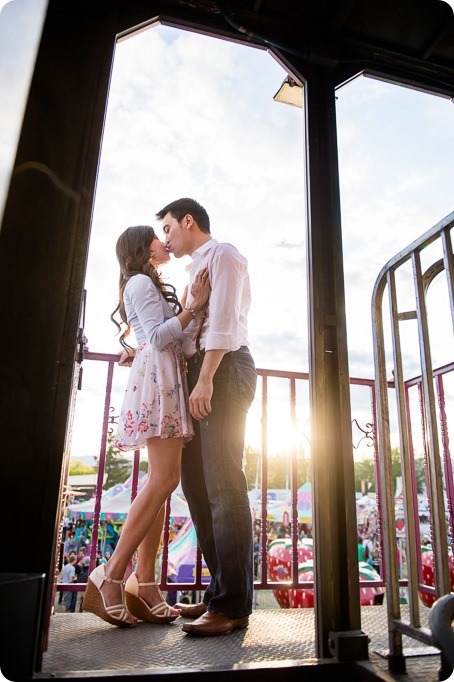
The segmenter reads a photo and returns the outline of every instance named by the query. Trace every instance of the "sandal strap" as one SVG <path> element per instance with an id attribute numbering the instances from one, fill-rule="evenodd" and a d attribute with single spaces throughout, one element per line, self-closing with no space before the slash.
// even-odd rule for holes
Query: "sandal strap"
<path id="1" fill-rule="evenodd" d="M 145 586 L 154 585 L 158 584 L 154 581 L 152 582 L 138 582 L 139 587 L 140 586 Z"/>
<path id="2" fill-rule="evenodd" d="M 111 606 L 105 606 L 106 612 L 111 616 L 121 621 L 128 621 L 131 616 L 130 612 L 124 604 L 118 604 Z"/>
<path id="3" fill-rule="evenodd" d="M 150 608 L 151 613 L 154 615 L 158 615 L 167 617 L 173 615 L 174 615 L 171 610 L 169 606 L 164 602 L 162 602 Z"/>
<path id="4" fill-rule="evenodd" d="M 120 579 L 113 579 L 105 575 L 104 577 L 104 581 L 115 584 L 123 584 L 124 581 Z"/>

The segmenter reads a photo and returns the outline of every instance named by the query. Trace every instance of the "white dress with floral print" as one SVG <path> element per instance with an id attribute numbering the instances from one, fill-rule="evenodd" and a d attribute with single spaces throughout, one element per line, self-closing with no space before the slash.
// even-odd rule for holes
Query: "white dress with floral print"
<path id="1" fill-rule="evenodd" d="M 144 275 L 136 275 L 129 280 L 124 294 L 126 312 L 139 344 L 130 372 L 113 445 L 123 451 L 139 449 L 145 446 L 148 439 L 152 437 L 170 438 L 183 437 L 186 441 L 194 435 L 193 427 L 188 407 L 188 393 L 186 377 L 186 365 L 182 350 L 181 340 L 175 337 L 182 334 L 181 326 L 170 307 L 152 282 L 150 278 Z M 166 345 L 158 347 L 167 341 Z M 166 317 L 170 313 L 171 317 Z"/>

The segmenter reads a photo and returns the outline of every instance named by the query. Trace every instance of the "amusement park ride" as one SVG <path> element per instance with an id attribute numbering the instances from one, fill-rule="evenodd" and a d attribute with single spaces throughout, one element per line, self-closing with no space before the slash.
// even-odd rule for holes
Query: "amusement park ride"
<path id="1" fill-rule="evenodd" d="M 43 0 L 44 20 L 36 24 L 36 53 L 20 112 L 20 131 L 15 158 L 10 165 L 0 235 L 2 319 L 7 327 L 2 335 L 3 450 L 10 454 L 5 464 L 4 504 L 17 528 L 30 529 L 31 508 L 36 521 L 34 551 L 8 551 L 3 558 L 0 611 L 6 627 L 2 639 L 2 668 L 15 680 L 42 679 L 43 656 L 48 644 L 70 450 L 73 411 L 84 350 L 83 309 L 85 276 L 97 178 L 113 61 L 117 43 L 160 22 L 268 51 L 304 91 L 302 114 L 306 133 L 305 150 L 306 189 L 300 205 L 306 207 L 308 332 L 314 504 L 314 578 L 315 660 L 301 672 L 301 661 L 271 662 L 269 666 L 235 666 L 220 673 L 220 679 L 279 679 L 316 679 L 353 673 L 352 679 L 377 679 L 379 675 L 359 664 L 369 658 L 367 633 L 362 631 L 357 554 L 347 333 L 336 111 L 336 89 L 362 75 L 454 100 L 454 19 L 451 7 L 440 0 L 298 0 L 72 0 Z M 387 264 L 374 292 L 373 330 L 375 339 L 378 458 L 383 507 L 382 526 L 386 580 L 387 627 L 389 651 L 386 660 L 390 674 L 406 672 L 403 636 L 440 647 L 443 672 L 454 667 L 452 627 L 443 622 L 448 641 L 421 626 L 418 599 L 418 557 L 420 550 L 412 524 L 408 524 L 410 615 L 407 621 L 399 609 L 399 579 L 395 554 L 395 517 L 388 442 L 388 379 L 381 340 L 383 292 L 388 290 L 394 336 L 395 385 L 399 400 L 399 420 L 406 491 L 411 490 L 411 459 L 399 338 L 399 323 L 412 318 L 418 326 L 422 366 L 421 411 L 423 415 L 431 500 L 435 600 L 447 598 L 452 610 L 452 560 L 448 553 L 449 536 L 441 484 L 444 464 L 448 482 L 451 532 L 454 500 L 451 462 L 446 429 L 439 435 L 434 384 L 438 386 L 430 359 L 425 291 L 433 278 L 443 272 L 449 289 L 446 317 L 454 319 L 454 262 L 451 237 L 454 215 L 450 214 L 418 238 Z M 395 295 L 395 271 L 403 260 L 413 265 L 416 299 L 412 310 L 398 311 Z M 440 239 L 442 256 L 426 273 L 421 270 L 420 253 Z M 171 673 L 180 679 L 211 679 L 198 661 L 193 668 Z M 23 2 L 5 2 L 0 17 L 13 16 Z M 100 674 L 91 671 L 67 674 L 73 679 L 95 680 Z M 144 679 L 143 674 L 130 668 L 121 679 Z M 407 518 L 415 516 L 414 499 L 406 496 Z M 18 56 L 16 48 L 8 58 L 7 70 Z M 184 105 L 180 127 L 185 127 Z M 74 644 L 73 630 L 67 640 Z"/>

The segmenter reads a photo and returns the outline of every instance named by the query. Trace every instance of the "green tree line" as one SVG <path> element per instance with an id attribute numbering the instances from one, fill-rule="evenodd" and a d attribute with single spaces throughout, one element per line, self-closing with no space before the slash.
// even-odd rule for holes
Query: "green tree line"
<path id="1" fill-rule="evenodd" d="M 123 483 L 132 472 L 132 462 L 125 459 L 120 451 L 113 447 L 112 436 L 109 434 L 106 455 L 106 480 L 104 486 L 105 491 L 118 483 Z M 267 471 L 267 483 L 269 489 L 275 488 L 280 489 L 290 487 L 292 482 L 292 456 L 287 453 L 279 453 L 268 458 Z M 362 493 L 376 492 L 376 480 L 373 456 L 354 462 L 355 490 Z M 260 451 L 246 445 L 244 461 L 245 472 L 249 489 L 253 488 L 257 485 L 261 488 L 262 476 L 262 459 Z M 297 479 L 297 488 L 307 481 L 311 481 L 311 458 L 300 448 L 295 452 Z M 419 456 L 415 461 L 417 492 L 422 493 L 424 488 L 425 478 L 424 458 Z M 401 466 L 399 449 L 395 447 L 392 451 L 392 470 L 395 490 L 396 479 L 401 476 Z M 97 467 L 86 467 L 81 462 L 75 461 L 71 464 L 70 474 L 75 475 L 91 473 L 96 473 Z M 147 462 L 140 462 L 140 471 L 147 471 Z"/>

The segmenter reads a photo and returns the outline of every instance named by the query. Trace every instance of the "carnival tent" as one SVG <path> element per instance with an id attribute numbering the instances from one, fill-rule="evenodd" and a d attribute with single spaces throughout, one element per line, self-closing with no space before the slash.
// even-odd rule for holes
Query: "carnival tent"
<path id="1" fill-rule="evenodd" d="M 118 484 L 103 493 L 101 497 L 101 501 L 100 520 L 125 521 L 131 505 L 131 494 L 132 480 L 130 476 L 124 484 Z M 68 514 L 70 517 L 79 518 L 86 520 L 93 520 L 95 508 L 95 498 L 91 500 L 79 503 L 74 503 L 68 506 Z M 189 516 L 189 509 L 186 500 L 175 492 L 171 495 L 171 501 L 170 514 L 172 518 L 185 519 Z M 138 485 L 138 493 L 142 489 L 147 478 L 145 473 L 139 478 Z"/>
<path id="2" fill-rule="evenodd" d="M 272 490 L 268 491 L 267 502 L 267 518 L 276 521 L 283 521 L 285 517 L 291 520 L 292 510 L 292 498 L 290 489 L 284 489 L 280 490 Z M 306 482 L 297 490 L 297 501 L 298 523 L 312 523 L 312 497 L 311 482 Z M 253 489 L 248 493 L 253 515 L 257 518 L 261 518 L 262 510 L 262 497 L 260 489 Z"/>
<path id="3" fill-rule="evenodd" d="M 312 492 L 311 483 L 308 481 L 298 489 L 298 519 L 300 523 L 311 523 L 313 515 L 312 504 Z"/>
<path id="4" fill-rule="evenodd" d="M 196 569 L 197 538 L 194 526 L 191 518 L 188 518 L 168 546 L 168 576 L 173 582 L 182 583 L 189 583 L 194 582 Z M 207 583 L 211 580 L 208 569 L 202 557 L 202 582 Z"/>

